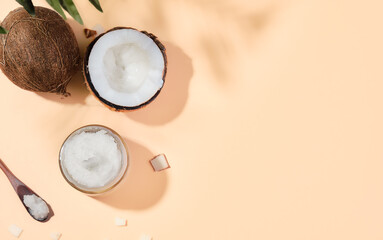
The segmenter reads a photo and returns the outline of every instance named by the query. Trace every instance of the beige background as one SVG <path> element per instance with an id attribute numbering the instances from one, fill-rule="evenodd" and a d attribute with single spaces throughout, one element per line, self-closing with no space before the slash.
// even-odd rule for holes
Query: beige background
<path id="1" fill-rule="evenodd" d="M 145 109 L 130 113 L 115 113 L 102 106 L 84 87 L 79 73 L 68 87 L 73 97 L 64 99 L 47 94 L 36 94 L 21 90 L 0 74 L 0 155 L 17 176 L 51 203 L 56 215 L 46 224 L 33 221 L 22 207 L 5 176 L 0 173 L 0 239 L 13 239 L 6 229 L 13 223 L 25 229 L 20 239 L 48 239 L 51 231 L 63 232 L 62 240 L 101 239 L 138 239 L 142 233 L 149 233 L 155 240 L 238 239 L 266 240 L 383 239 L 383 148 L 383 64 L 382 0 L 372 0 L 258 0 L 186 1 L 164 0 L 101 0 L 105 14 L 98 13 L 86 0 L 76 0 L 76 4 L 88 28 L 100 22 L 106 29 L 118 26 L 130 26 L 155 33 L 168 48 L 169 72 L 163 91 L 155 102 Z M 120 190 L 107 197 L 97 199 L 86 196 L 72 189 L 60 175 L 57 159 L 59 148 L 66 136 L 74 129 L 90 123 L 104 124 L 114 129 L 126 138 L 132 157 L 131 172 Z M 162 173 L 153 173 L 147 162 L 154 154 L 166 152 L 172 168 Z M 0 17 L 4 18 L 8 12 L 18 6 L 14 0 L 1 0 Z M 70 20 L 77 34 L 82 50 L 88 43 L 81 34 L 82 27 Z M 119 228 L 113 225 L 115 216 L 128 218 L 128 228 Z M 34 0 L 35 4 L 46 6 L 44 0 Z"/>

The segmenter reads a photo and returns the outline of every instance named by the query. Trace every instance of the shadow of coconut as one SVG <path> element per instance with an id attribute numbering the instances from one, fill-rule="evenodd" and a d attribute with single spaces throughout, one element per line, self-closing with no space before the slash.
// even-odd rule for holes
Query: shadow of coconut
<path id="1" fill-rule="evenodd" d="M 132 119 L 139 122 L 150 125 L 163 125 L 173 120 L 180 115 L 186 104 L 188 97 L 189 84 L 193 74 L 192 59 L 184 53 L 182 49 L 169 42 L 164 42 L 166 49 L 168 64 L 167 73 L 164 86 L 157 98 L 154 101 L 143 108 L 135 111 L 126 113 L 127 116 Z"/>
<path id="2" fill-rule="evenodd" d="M 153 158 L 154 154 L 149 150 L 143 146 L 129 140 L 125 139 L 128 147 L 130 164 L 126 178 L 122 181 L 118 187 L 110 193 L 104 196 L 98 196 L 93 198 L 104 203 L 120 209 L 126 209 L 143 210 L 154 206 L 163 196 L 167 187 L 167 175 L 166 171 L 158 172 L 154 172 L 149 161 Z"/>
<path id="3" fill-rule="evenodd" d="M 68 19 L 66 22 L 70 25 L 76 37 L 79 47 L 80 51 L 80 55 L 83 60 L 85 53 L 86 49 L 91 42 L 94 38 L 90 38 L 88 39 L 85 37 L 84 30 L 85 27 L 74 20 L 72 19 Z M 82 66 L 82 62 L 81 60 L 81 64 Z"/>
<path id="4" fill-rule="evenodd" d="M 72 96 L 64 97 L 61 95 L 56 94 L 52 93 L 35 93 L 39 96 L 51 101 L 54 101 L 66 104 L 85 104 L 85 100 L 86 98 L 89 94 L 89 92 L 85 84 L 84 78 L 82 74 L 82 72 L 77 72 L 73 77 L 69 83 L 67 89 L 67 93 L 68 91 L 71 95 Z"/>

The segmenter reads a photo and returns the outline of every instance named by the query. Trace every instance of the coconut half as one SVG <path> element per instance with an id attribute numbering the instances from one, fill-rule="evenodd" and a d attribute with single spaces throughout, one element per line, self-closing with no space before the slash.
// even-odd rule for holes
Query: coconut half
<path id="1" fill-rule="evenodd" d="M 84 73 L 87 84 L 93 94 L 103 103 L 111 109 L 117 111 L 132 110 L 140 108 L 153 101 L 160 92 L 164 84 L 167 66 L 167 62 L 165 48 L 157 39 L 153 34 L 131 28 L 117 27 L 99 36 L 88 46 L 84 60 Z"/>

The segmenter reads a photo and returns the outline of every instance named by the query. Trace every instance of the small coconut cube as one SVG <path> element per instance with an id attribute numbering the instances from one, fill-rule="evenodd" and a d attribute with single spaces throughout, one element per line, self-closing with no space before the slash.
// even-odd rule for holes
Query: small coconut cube
<path id="1" fill-rule="evenodd" d="M 11 225 L 10 225 L 8 229 L 9 231 L 14 237 L 19 238 L 19 237 L 21 234 L 23 230 L 24 229 L 22 229 L 19 227 L 13 224 Z"/>
<path id="2" fill-rule="evenodd" d="M 126 226 L 127 220 L 123 218 L 116 217 L 115 220 L 115 225 L 120 226 Z"/>
<path id="3" fill-rule="evenodd" d="M 96 31 L 86 28 L 84 30 L 85 37 L 88 38 L 94 37 L 97 33 Z"/>
<path id="4" fill-rule="evenodd" d="M 150 235 L 144 234 L 142 236 L 141 234 L 140 240 L 152 240 L 152 237 Z"/>
<path id="5" fill-rule="evenodd" d="M 53 232 L 50 234 L 50 238 L 54 240 L 59 240 L 60 239 L 62 234 L 58 232 Z"/>
<path id="6" fill-rule="evenodd" d="M 165 154 L 160 154 L 156 156 L 150 161 L 150 162 L 155 172 L 156 171 L 161 171 L 170 168 L 170 166 L 166 157 Z"/>

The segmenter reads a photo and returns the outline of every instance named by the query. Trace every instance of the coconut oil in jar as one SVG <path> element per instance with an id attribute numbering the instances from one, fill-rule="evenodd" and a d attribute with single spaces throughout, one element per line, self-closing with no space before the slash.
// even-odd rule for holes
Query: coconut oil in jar
<path id="1" fill-rule="evenodd" d="M 122 138 L 114 131 L 104 126 L 96 125 L 90 125 L 81 128 L 73 132 L 65 141 L 60 151 L 60 168 L 63 175 L 69 184 L 78 190 L 91 195 L 104 193 L 114 188 L 123 178 L 126 174 L 128 166 L 128 156 L 127 149 Z"/>

